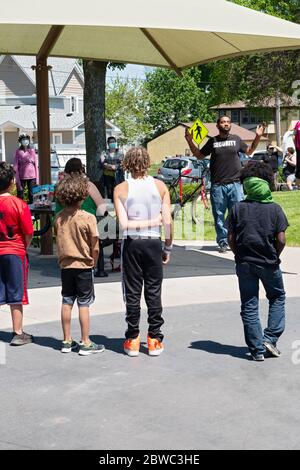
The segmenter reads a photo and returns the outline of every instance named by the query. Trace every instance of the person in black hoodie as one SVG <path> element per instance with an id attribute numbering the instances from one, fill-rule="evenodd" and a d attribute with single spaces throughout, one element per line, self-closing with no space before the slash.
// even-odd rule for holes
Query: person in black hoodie
<path id="1" fill-rule="evenodd" d="M 231 210 L 229 217 L 228 242 L 235 256 L 236 272 L 238 277 L 241 301 L 241 315 L 244 327 L 245 340 L 253 359 L 257 361 L 263 361 L 266 352 L 276 357 L 280 356 L 281 352 L 277 348 L 277 342 L 285 327 L 285 294 L 282 274 L 280 268 L 280 255 L 285 246 L 285 232 L 288 226 L 287 218 L 279 205 L 273 202 L 272 193 L 274 182 L 274 177 L 272 169 L 269 164 L 254 161 L 248 164 L 241 172 L 241 178 L 246 196 L 245 200 L 236 204 Z M 263 284 L 269 304 L 268 326 L 263 331 L 259 317 L 259 280 Z"/>

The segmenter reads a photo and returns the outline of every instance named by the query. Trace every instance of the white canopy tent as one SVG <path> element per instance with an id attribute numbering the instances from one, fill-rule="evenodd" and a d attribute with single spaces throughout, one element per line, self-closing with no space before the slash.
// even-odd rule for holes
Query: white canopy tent
<path id="1" fill-rule="evenodd" d="M 85 0 L 79 3 L 72 0 L 53 0 L 49 1 L 31 0 L 9 0 L 2 3 L 0 13 L 0 54 L 36 55 L 36 71 L 39 151 L 42 184 L 50 181 L 50 147 L 48 73 L 47 59 L 50 55 L 60 57 L 77 57 L 116 62 L 135 63 L 155 66 L 170 67 L 179 73 L 182 68 L 214 60 L 250 53 L 300 48 L 300 25 L 295 24 L 239 6 L 224 0 L 190 0 L 186 5 L 180 0 L 153 0 L 146 2 L 139 0 L 115 0 L 111 5 L 103 0 Z M 49 248 L 42 247 L 42 252 L 49 252 Z"/>
<path id="2" fill-rule="evenodd" d="M 146 2 L 139 0 L 115 0 L 111 5 L 103 0 L 86 0 L 82 3 L 71 0 L 53 0 L 49 2 L 34 0 L 10 0 L 1 5 L 0 24 L 0 52 L 4 54 L 12 53 L 16 54 L 37 55 L 50 30 L 53 25 L 63 25 L 64 28 L 49 54 L 61 57 L 77 57 L 161 66 L 171 66 L 178 69 L 209 61 L 252 52 L 300 48 L 300 26 L 223 0 L 190 0 L 186 5 L 180 0 L 153 0 Z"/>

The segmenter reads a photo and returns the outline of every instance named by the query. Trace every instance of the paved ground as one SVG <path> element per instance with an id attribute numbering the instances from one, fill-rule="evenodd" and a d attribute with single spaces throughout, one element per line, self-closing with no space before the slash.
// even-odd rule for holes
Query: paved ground
<path id="1" fill-rule="evenodd" d="M 123 356 L 124 310 L 117 273 L 96 286 L 97 300 L 92 312 L 92 338 L 106 345 L 106 351 L 98 356 L 81 357 L 74 353 L 63 355 L 59 352 L 61 333 L 59 318 L 59 283 L 54 260 L 32 259 L 32 274 L 31 305 L 26 315 L 26 329 L 35 335 L 37 343 L 20 348 L 9 347 L 9 315 L 5 306 L 0 309 L 0 343 L 2 363 L 5 352 L 6 364 L 0 364 L 1 381 L 0 386 L 1 400 L 0 449 L 251 449 L 300 449 L 300 422 L 299 408 L 300 366 L 293 363 L 292 358 L 300 359 L 293 347 L 295 341 L 300 340 L 299 297 L 299 273 L 300 249 L 288 249 L 284 255 L 283 268 L 287 293 L 287 329 L 280 342 L 283 353 L 281 358 L 258 363 L 249 360 L 243 339 L 236 280 L 232 255 L 220 256 L 211 244 L 201 249 L 195 243 L 190 252 L 178 247 L 171 266 L 167 268 L 164 289 L 166 350 L 161 357 L 149 357 L 144 346 L 138 358 Z M 50 273 L 53 287 L 40 288 L 38 282 L 43 283 Z M 79 339 L 79 327 L 76 319 L 73 323 L 74 338 Z M 266 302 L 262 300 L 262 320 L 266 321 Z M 142 323 L 143 339 L 146 334 L 146 322 L 144 313 Z"/>

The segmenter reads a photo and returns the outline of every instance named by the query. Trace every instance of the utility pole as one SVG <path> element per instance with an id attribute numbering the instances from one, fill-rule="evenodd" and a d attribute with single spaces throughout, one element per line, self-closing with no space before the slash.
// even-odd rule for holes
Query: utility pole
<path id="1" fill-rule="evenodd" d="M 275 122 L 276 140 L 277 146 L 281 147 L 281 101 L 280 97 L 279 92 L 276 93 L 275 102 L 275 107 L 276 109 Z"/>

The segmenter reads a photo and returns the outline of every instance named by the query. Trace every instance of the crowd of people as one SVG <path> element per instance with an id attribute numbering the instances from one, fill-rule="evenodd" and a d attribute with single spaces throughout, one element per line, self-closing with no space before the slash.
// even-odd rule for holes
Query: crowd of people
<path id="1" fill-rule="evenodd" d="M 231 119 L 224 115 L 217 122 L 219 136 L 210 139 L 200 150 L 194 145 L 190 133 L 186 131 L 186 139 L 193 154 L 200 160 L 211 154 L 211 200 L 218 244 L 221 254 L 230 249 L 234 252 L 241 300 L 241 315 L 246 343 L 254 361 L 263 361 L 266 355 L 281 356 L 276 344 L 285 328 L 285 294 L 280 264 L 280 256 L 285 245 L 285 237 L 288 221 L 281 207 L 273 201 L 272 192 L 274 188 L 276 168 L 273 160 L 274 148 L 269 147 L 269 161 L 254 161 L 242 168 L 238 152 L 253 154 L 265 130 L 264 125 L 258 126 L 253 144 L 248 146 L 236 135 L 231 135 Z M 123 235 L 122 248 L 122 285 L 126 311 L 127 328 L 125 333 L 124 352 L 130 356 L 138 356 L 140 349 L 140 306 L 143 286 L 148 312 L 148 330 L 147 341 L 149 355 L 156 356 L 164 351 L 162 327 L 164 322 L 161 295 L 164 265 L 170 261 L 173 240 L 170 196 L 165 184 L 149 175 L 150 159 L 144 147 L 133 147 L 124 156 L 117 147 L 115 138 L 109 137 L 107 151 L 100 156 L 101 179 L 109 197 L 113 198 L 117 219 Z M 56 187 L 57 213 L 54 226 L 59 264 L 61 271 L 62 295 L 61 317 L 63 333 L 61 352 L 67 353 L 77 348 L 81 356 L 104 351 L 105 347 L 91 341 L 89 335 L 89 308 L 95 297 L 93 281 L 94 269 L 103 270 L 99 263 L 101 250 L 96 215 L 107 217 L 105 201 L 95 185 L 86 177 L 82 163 L 78 158 L 72 158 L 66 166 L 64 175 Z M 21 194 L 25 181 L 37 181 L 37 161 L 30 149 L 28 140 L 22 136 L 20 149 L 15 158 L 14 167 L 4 162 L 0 163 L 0 305 L 8 304 L 11 310 L 13 333 L 11 345 L 23 345 L 33 341 L 33 337 L 23 331 L 23 305 L 28 304 L 27 287 L 27 250 L 34 235 L 30 211 Z M 293 184 L 292 174 L 299 181 L 300 123 L 295 130 L 296 159 L 292 148 L 288 149 L 285 159 L 285 174 L 289 183 Z M 259 316 L 259 280 L 263 283 L 269 303 L 268 324 L 263 331 Z M 77 343 L 71 335 L 71 313 L 76 300 L 78 305 L 82 339 Z M 11 195 L 15 179 L 18 186 L 18 197 Z M 30 165 L 31 171 L 25 171 L 22 158 Z M 124 181 L 124 172 L 131 173 L 131 178 Z M 161 228 L 164 227 L 165 241 L 161 241 Z"/>

